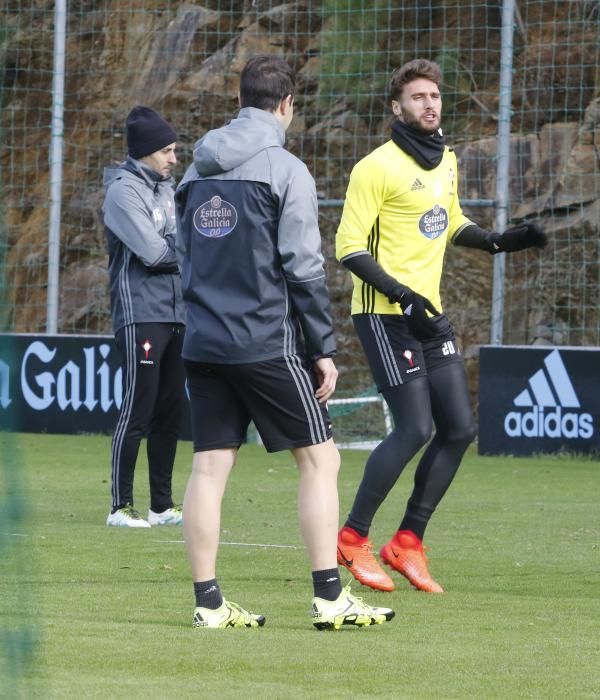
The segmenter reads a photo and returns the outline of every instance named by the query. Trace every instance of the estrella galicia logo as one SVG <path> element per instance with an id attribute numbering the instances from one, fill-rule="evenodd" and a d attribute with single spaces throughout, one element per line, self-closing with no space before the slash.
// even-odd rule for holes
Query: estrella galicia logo
<path id="1" fill-rule="evenodd" d="M 504 431 L 509 437 L 544 438 L 591 439 L 594 434 L 593 416 L 589 413 L 581 410 L 581 405 L 562 359 L 558 350 L 553 350 L 544 360 L 544 367 L 536 371 L 528 380 L 528 386 L 514 398 L 513 404 L 516 409 L 507 413 L 504 420 Z"/>
<path id="2" fill-rule="evenodd" d="M 419 228 L 422 234 L 431 240 L 435 239 L 444 233 L 448 226 L 448 222 L 449 220 L 447 211 L 442 207 L 436 204 L 432 209 L 423 214 L 419 221 Z"/>
<path id="3" fill-rule="evenodd" d="M 194 213 L 193 222 L 195 229 L 204 236 L 210 238 L 218 238 L 223 237 L 231 233 L 237 224 L 238 220 L 238 215 L 234 206 L 216 194 L 208 201 L 200 205 Z"/>

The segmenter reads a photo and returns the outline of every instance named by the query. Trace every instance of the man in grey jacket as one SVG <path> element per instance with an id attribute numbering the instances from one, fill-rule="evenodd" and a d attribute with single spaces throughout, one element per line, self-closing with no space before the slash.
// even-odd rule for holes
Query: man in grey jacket
<path id="1" fill-rule="evenodd" d="M 172 502 L 171 482 L 183 404 L 185 378 L 181 354 L 184 332 L 184 314 L 180 276 L 175 253 L 176 223 L 174 203 L 174 183 L 170 172 L 176 162 L 175 149 L 176 133 L 158 113 L 148 107 L 136 106 L 126 118 L 128 158 L 121 166 L 105 171 L 106 195 L 103 210 L 108 252 L 112 318 L 116 341 L 122 355 L 123 393 L 120 413 L 113 438 L 111 459 L 112 507 L 107 519 L 108 526 L 147 527 L 153 525 L 182 524 L 182 508 Z M 150 491 L 150 507 L 146 521 L 134 507 L 133 492 L 134 470 L 142 437 L 147 437 Z"/>
<path id="2" fill-rule="evenodd" d="M 192 472 L 184 499 L 184 535 L 193 577 L 196 602 L 193 623 L 196 628 L 262 627 L 266 619 L 224 599 L 215 575 L 222 496 L 251 418 L 256 426 L 268 451 L 291 450 L 301 474 L 298 501 L 300 525 L 312 568 L 313 587 L 312 620 L 317 629 L 339 628 L 342 624 L 365 625 L 380 624 L 393 617 L 393 610 L 368 606 L 341 586 L 336 557 L 339 454 L 334 444 L 326 402 L 335 389 L 337 373 L 333 360 L 335 344 L 318 229 L 316 187 L 305 165 L 284 149 L 285 132 L 293 117 L 294 75 L 285 60 L 274 56 L 257 56 L 249 60 L 240 77 L 240 114 L 225 127 L 209 132 L 196 145 L 193 161 L 176 194 L 183 248 L 182 281 L 187 314 L 187 329 L 183 352 L 191 402 L 194 449 Z"/>

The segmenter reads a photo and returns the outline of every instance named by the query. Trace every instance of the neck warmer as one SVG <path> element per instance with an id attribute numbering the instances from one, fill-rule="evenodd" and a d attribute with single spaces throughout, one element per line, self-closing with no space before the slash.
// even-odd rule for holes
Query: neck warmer
<path id="1" fill-rule="evenodd" d="M 440 163 L 443 157 L 444 151 L 444 138 L 439 132 L 429 135 L 420 132 L 397 119 L 393 124 L 391 137 L 395 144 L 413 158 L 424 170 L 431 170 L 437 167 Z"/>

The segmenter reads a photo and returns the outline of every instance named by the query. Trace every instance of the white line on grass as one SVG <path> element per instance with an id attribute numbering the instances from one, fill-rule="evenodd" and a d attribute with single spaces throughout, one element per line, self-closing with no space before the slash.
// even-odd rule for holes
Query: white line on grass
<path id="1" fill-rule="evenodd" d="M 304 548 L 297 546 L 280 544 L 256 543 L 230 542 L 220 542 L 220 545 L 227 545 L 245 547 L 274 548 L 289 549 L 296 550 Z M 185 540 L 154 540 L 154 542 L 159 543 L 172 543 L 183 544 Z"/>

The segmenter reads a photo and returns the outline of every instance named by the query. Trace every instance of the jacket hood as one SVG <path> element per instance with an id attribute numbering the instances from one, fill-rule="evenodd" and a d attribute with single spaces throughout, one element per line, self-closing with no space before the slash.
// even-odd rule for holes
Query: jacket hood
<path id="1" fill-rule="evenodd" d="M 122 165 L 112 165 L 104 168 L 103 175 L 103 185 L 106 192 L 109 186 L 120 174 L 122 170 Z"/>
<path id="2" fill-rule="evenodd" d="M 151 188 L 156 187 L 157 183 L 168 183 L 173 187 L 175 180 L 171 177 L 163 178 L 156 172 L 139 161 L 129 156 L 126 160 L 119 164 L 105 167 L 103 173 L 103 183 L 105 191 L 113 181 L 119 177 L 130 176 L 143 179 Z"/>
<path id="3" fill-rule="evenodd" d="M 210 131 L 197 142 L 194 149 L 194 165 L 200 177 L 206 177 L 229 171 L 241 165 L 264 149 L 277 146 L 282 147 L 285 142 L 285 130 L 273 114 L 265 110 L 249 107 L 241 109 L 237 117 L 223 127 Z"/>

